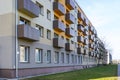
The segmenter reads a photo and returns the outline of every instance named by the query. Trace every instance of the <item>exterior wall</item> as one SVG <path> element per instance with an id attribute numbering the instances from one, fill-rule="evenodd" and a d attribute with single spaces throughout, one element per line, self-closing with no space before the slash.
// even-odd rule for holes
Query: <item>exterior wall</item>
<path id="1" fill-rule="evenodd" d="M 18 66 L 19 70 L 18 71 L 19 77 L 31 76 L 38 75 L 53 73 L 68 71 L 78 69 L 82 69 L 87 67 L 91 67 L 96 65 L 99 63 L 98 58 L 97 58 L 94 56 L 89 56 L 89 52 L 90 48 L 89 49 L 89 44 L 84 45 L 86 44 L 77 41 L 77 36 L 82 36 L 87 39 L 88 39 L 89 43 L 94 43 L 89 40 L 89 35 L 92 35 L 90 31 L 89 32 L 88 30 L 89 34 L 85 36 L 85 34 L 77 29 L 78 24 L 82 24 L 85 29 L 88 26 L 92 26 L 92 25 L 89 20 L 89 24 L 85 25 L 82 20 L 78 20 L 78 16 L 77 15 L 78 11 L 84 14 L 84 18 L 88 20 L 86 16 L 76 2 L 74 2 L 74 3 L 76 7 L 74 10 L 70 10 L 67 6 L 66 7 L 65 0 L 59 0 L 60 3 L 65 7 L 65 11 L 67 14 L 68 10 L 75 18 L 74 24 L 72 24 L 68 23 L 65 19 L 65 15 L 61 16 L 54 12 L 53 7 L 53 0 L 43 1 L 45 0 L 30 0 L 36 4 L 36 1 L 43 5 L 44 7 L 44 14 L 42 15 L 39 14 L 39 16 L 35 18 L 29 16 L 18 10 L 17 13 L 18 16 L 16 21 L 19 25 L 20 17 L 22 17 L 30 21 L 30 26 L 34 27 L 35 28 L 37 24 L 43 27 L 44 29 L 44 37 L 40 37 L 39 41 L 36 41 L 32 42 L 28 40 L 18 38 L 18 52 L 20 52 L 20 49 L 19 49 L 21 45 L 28 46 L 30 47 L 29 57 L 29 61 L 27 62 L 20 62 L 20 53 L 18 56 Z M 3 0 L 1 0 L 0 3 L 0 5 L 3 5 L 4 7 L 3 3 L 6 3 L 7 7 L 6 5 L 5 9 L 0 8 L 0 23 L 2 27 L 1 26 L 0 33 L 0 73 L 0 77 L 7 77 L 11 78 L 15 77 L 15 34 L 15 0 L 8 0 L 8 2 L 7 3 Z M 74 35 L 73 37 L 69 37 L 64 33 L 66 32 L 59 32 L 53 29 L 53 25 L 54 15 L 58 17 L 59 20 L 64 22 L 65 28 L 69 27 L 74 29 Z M 61 37 L 64 36 L 64 44 L 67 43 L 66 39 L 69 39 L 69 43 L 72 44 L 73 44 L 74 49 L 71 51 L 67 51 L 66 52 L 65 47 L 61 48 L 57 48 L 53 47 L 53 43 L 54 33 L 58 34 L 60 38 Z M 42 63 L 35 62 L 35 50 L 36 48 L 43 49 L 43 54 L 42 59 L 43 57 Z M 77 53 L 77 49 L 79 46 L 85 48 L 89 51 L 85 54 L 79 54 Z M 47 50 L 51 50 L 51 63 L 47 63 Z M 55 51 L 59 52 L 59 63 L 55 63 Z M 47 39 L 47 30 L 48 28 L 51 32 L 51 39 Z M 51 13 L 51 20 L 48 20 L 47 17 L 47 8 Z M 62 51 L 64 54 L 64 63 L 62 63 L 61 59 L 61 55 Z M 67 63 L 66 54 L 69 54 L 69 59 L 70 57 L 69 63 Z M 80 56 L 80 64 L 78 61 L 78 56 Z M 72 61 L 72 55 L 74 55 L 73 62 Z M 70 42 L 73 41 L 74 43 Z M 7 60 L 4 59 L 6 58 Z"/>
<path id="2" fill-rule="evenodd" d="M 6 2 L 5 0 L 1 0 L 0 3 L 0 5 L 3 7 L 0 7 L 0 27 L 1 25 L 0 32 L 0 69 L 11 69 L 15 67 L 15 1 L 13 0 L 9 0 Z M 8 6 L 5 6 L 6 5 Z"/>

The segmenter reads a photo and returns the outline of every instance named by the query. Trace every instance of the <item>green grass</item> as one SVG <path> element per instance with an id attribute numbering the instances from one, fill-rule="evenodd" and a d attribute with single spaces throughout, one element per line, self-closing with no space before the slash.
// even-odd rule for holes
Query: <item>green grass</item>
<path id="1" fill-rule="evenodd" d="M 23 80 L 117 80 L 117 65 L 106 65 L 108 66 L 103 66 L 92 68 L 80 70 L 68 72 L 55 74 L 50 75 L 46 76 L 41 76 L 25 79 Z"/>

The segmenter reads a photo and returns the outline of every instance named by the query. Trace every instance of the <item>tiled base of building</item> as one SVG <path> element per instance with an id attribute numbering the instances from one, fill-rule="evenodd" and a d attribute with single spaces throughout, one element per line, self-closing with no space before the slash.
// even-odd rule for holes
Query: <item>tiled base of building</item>
<path id="1" fill-rule="evenodd" d="M 29 68 L 25 69 L 27 68 L 23 69 L 19 69 L 18 73 L 19 71 L 19 77 L 21 78 L 22 77 L 35 76 L 39 75 L 52 74 L 57 73 L 70 71 L 80 69 L 88 68 L 96 66 L 97 65 L 90 65 L 88 66 L 84 65 L 81 65 L 77 66 L 68 66 L 54 67 L 46 67 L 42 68 L 44 67 L 40 68 Z M 3 78 L 15 78 L 15 69 L 0 69 L 0 77 Z"/>

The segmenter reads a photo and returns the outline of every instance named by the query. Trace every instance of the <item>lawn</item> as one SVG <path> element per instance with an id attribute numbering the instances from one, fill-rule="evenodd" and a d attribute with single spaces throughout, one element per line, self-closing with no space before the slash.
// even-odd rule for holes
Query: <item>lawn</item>
<path id="1" fill-rule="evenodd" d="M 69 72 L 54 74 L 46 76 L 41 76 L 25 79 L 23 80 L 117 80 L 117 65 L 106 65 L 108 66 L 103 66 L 97 67 L 86 69 L 78 70 Z"/>

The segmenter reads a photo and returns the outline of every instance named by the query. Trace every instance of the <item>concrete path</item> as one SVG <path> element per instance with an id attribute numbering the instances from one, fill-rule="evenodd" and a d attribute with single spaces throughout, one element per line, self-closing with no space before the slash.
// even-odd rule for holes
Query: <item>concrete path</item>
<path id="1" fill-rule="evenodd" d="M 118 80 L 120 80 L 120 64 L 118 64 Z"/>

